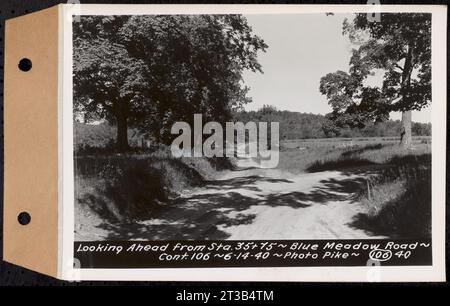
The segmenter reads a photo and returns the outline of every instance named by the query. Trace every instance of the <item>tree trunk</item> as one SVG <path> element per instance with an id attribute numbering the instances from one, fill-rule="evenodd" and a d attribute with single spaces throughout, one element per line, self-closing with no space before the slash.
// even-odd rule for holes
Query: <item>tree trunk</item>
<path id="1" fill-rule="evenodd" d="M 400 145 L 405 149 L 410 149 L 412 145 L 411 124 L 412 118 L 411 114 L 411 110 L 406 111 L 402 112 L 402 125 L 401 132 Z"/>
<path id="2" fill-rule="evenodd" d="M 129 148 L 128 143 L 128 132 L 127 134 L 128 128 L 127 118 L 125 114 L 120 114 L 117 118 L 117 148 L 119 152 L 124 152 Z"/>
<path id="3" fill-rule="evenodd" d="M 402 96 L 402 123 L 400 139 L 400 146 L 405 149 L 410 149 L 412 145 L 411 128 L 411 111 L 409 107 L 410 102 L 408 97 L 411 83 L 411 78 L 413 67 L 413 61 L 412 48 L 411 46 L 407 46 L 408 49 L 403 69 L 402 76 L 401 92 Z"/>

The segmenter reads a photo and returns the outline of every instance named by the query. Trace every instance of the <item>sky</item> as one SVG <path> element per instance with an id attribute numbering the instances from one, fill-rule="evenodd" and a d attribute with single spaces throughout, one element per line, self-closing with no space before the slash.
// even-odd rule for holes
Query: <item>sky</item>
<path id="1" fill-rule="evenodd" d="M 286 110 L 317 114 L 325 114 L 331 111 L 326 99 L 319 91 L 320 78 L 328 73 L 338 70 L 348 71 L 348 65 L 351 54 L 351 45 L 347 37 L 342 35 L 342 24 L 345 18 L 352 18 L 352 15 L 344 14 L 336 14 L 330 17 L 323 14 L 302 14 L 274 15 L 246 15 L 247 19 L 255 34 L 263 38 L 268 46 L 266 53 L 262 52 L 258 53 L 258 59 L 263 69 L 264 74 L 245 71 L 244 78 L 246 85 L 250 87 L 249 95 L 254 101 L 244 107 L 248 110 L 257 110 L 265 104 L 274 105 L 280 110 Z M 412 115 L 414 122 L 431 122 L 430 107 L 419 112 L 414 111 Z M 401 119 L 400 113 L 391 113 L 391 119 Z"/>

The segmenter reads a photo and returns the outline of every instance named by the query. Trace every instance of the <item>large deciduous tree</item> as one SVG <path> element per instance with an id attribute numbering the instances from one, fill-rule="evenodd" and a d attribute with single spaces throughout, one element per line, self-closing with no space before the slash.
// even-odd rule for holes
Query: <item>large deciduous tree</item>
<path id="1" fill-rule="evenodd" d="M 421 109 L 431 103 L 431 14 L 421 13 L 382 13 L 380 22 L 368 20 L 366 14 L 357 14 L 353 20 L 344 20 L 343 33 L 349 37 L 354 46 L 349 65 L 349 72 L 341 71 L 330 73 L 320 79 L 320 92 L 328 97 L 328 101 L 332 108 L 332 113 L 328 114 L 328 118 L 338 126 L 357 126 L 362 127 L 369 121 L 383 121 L 389 118 L 389 113 L 395 111 L 402 112 L 402 127 L 400 144 L 405 148 L 409 148 L 412 144 L 411 133 L 411 111 Z M 383 73 L 383 81 L 381 86 L 372 86 L 367 84 L 366 80 L 369 76 Z"/>
<path id="2" fill-rule="evenodd" d="M 127 131 L 129 126 L 137 127 L 142 133 L 154 136 L 158 141 L 166 143 L 171 141 L 170 128 L 175 121 L 193 121 L 193 113 L 201 113 L 206 120 L 225 121 L 231 117 L 231 110 L 251 101 L 246 95 L 248 90 L 243 81 L 242 74 L 245 69 L 262 72 L 261 67 L 257 60 L 257 51 L 265 51 L 267 46 L 262 39 L 254 35 L 244 16 L 238 15 L 159 15 L 153 16 L 89 16 L 81 17 L 81 21 L 74 24 L 74 96 L 75 110 L 88 120 L 105 119 L 117 126 L 117 144 L 119 149 L 126 150 L 128 146 Z"/>

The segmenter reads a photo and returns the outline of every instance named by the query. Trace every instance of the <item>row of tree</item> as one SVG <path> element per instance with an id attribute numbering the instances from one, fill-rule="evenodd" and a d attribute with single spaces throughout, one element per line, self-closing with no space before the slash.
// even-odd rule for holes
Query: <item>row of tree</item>
<path id="1" fill-rule="evenodd" d="M 162 143 L 169 143 L 173 137 L 170 132 L 172 124 L 177 121 L 193 122 L 193 113 L 201 113 L 206 121 L 226 122 L 231 118 L 231 111 L 252 100 L 246 96 L 248 89 L 243 82 L 242 73 L 245 69 L 261 73 L 261 67 L 257 60 L 258 51 L 264 51 L 268 47 L 261 38 L 253 34 L 250 26 L 242 15 L 175 15 L 147 16 L 81 16 L 80 21 L 74 23 L 73 32 L 74 86 L 74 108 L 76 118 L 83 117 L 83 121 L 87 122 L 105 119 L 117 127 L 117 145 L 120 150 L 128 150 L 128 128 L 133 127 Z"/>
<path id="2" fill-rule="evenodd" d="M 399 120 L 388 120 L 380 122 L 367 122 L 363 127 L 337 126 L 324 115 L 277 110 L 276 107 L 267 105 L 256 111 L 239 111 L 234 113 L 233 119 L 236 121 L 247 122 L 251 121 L 256 122 L 279 122 L 280 130 L 280 139 L 299 139 L 318 138 L 341 137 L 394 137 L 400 134 L 403 126 Z M 413 136 L 431 136 L 431 123 L 423 123 L 413 122 L 411 130 Z"/>

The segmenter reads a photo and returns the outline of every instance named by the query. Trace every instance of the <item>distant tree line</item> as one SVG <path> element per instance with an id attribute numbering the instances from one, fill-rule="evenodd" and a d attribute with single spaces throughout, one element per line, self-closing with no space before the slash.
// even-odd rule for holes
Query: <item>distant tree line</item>
<path id="1" fill-rule="evenodd" d="M 280 139 L 301 139 L 318 138 L 341 137 L 393 137 L 398 136 L 402 128 L 401 120 L 388 120 L 381 122 L 373 123 L 373 122 L 365 124 L 364 127 L 338 127 L 324 115 L 316 114 L 295 112 L 284 110 L 278 110 L 273 106 L 266 105 L 257 111 L 238 111 L 234 113 L 234 120 L 244 122 L 252 121 L 257 122 L 279 122 L 280 126 Z M 412 122 L 412 136 L 431 136 L 431 123 L 424 123 Z"/>

